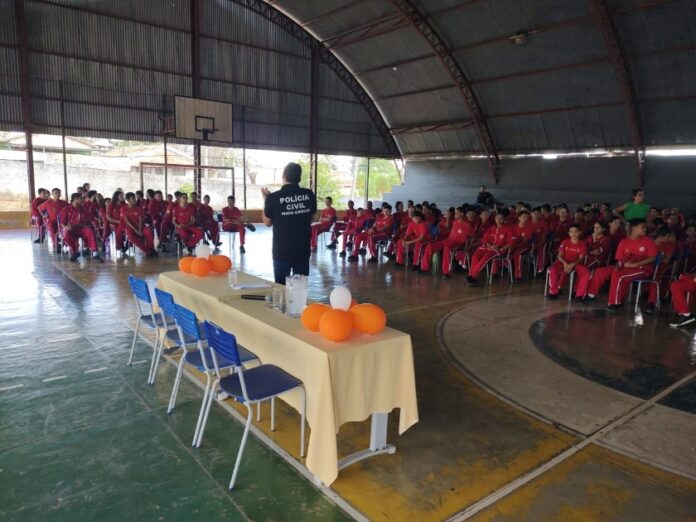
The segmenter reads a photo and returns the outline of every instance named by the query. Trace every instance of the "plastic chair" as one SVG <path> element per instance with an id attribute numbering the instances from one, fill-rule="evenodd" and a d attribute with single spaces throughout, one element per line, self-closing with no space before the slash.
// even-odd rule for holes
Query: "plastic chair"
<path id="1" fill-rule="evenodd" d="M 576 272 L 574 268 L 569 275 L 569 284 L 568 301 L 571 301 L 573 293 L 574 288 L 575 276 Z M 550 266 L 546 271 L 546 276 L 544 292 L 544 297 L 549 296 L 548 291 L 550 272 Z"/>
<path id="2" fill-rule="evenodd" d="M 160 341 L 156 346 L 150 366 L 150 373 L 148 379 L 148 384 L 154 384 L 159 363 L 164 347 L 165 340 L 170 342 L 172 349 L 177 349 L 181 347 L 181 344 L 178 331 L 176 327 L 176 314 L 175 303 L 173 295 L 158 288 L 154 289 L 155 296 L 160 313 L 162 326 L 165 330 L 164 334 L 160 337 Z M 195 349 L 197 341 L 189 339 L 190 343 Z"/>
<path id="3" fill-rule="evenodd" d="M 180 343 L 185 353 L 180 359 L 174 384 L 167 411 L 168 415 L 174 410 L 184 364 L 188 364 L 206 375 L 206 385 L 193 439 L 192 446 L 199 447 L 202 437 L 201 427 L 212 383 L 211 377 L 216 370 L 209 346 L 203 346 L 206 341 L 206 330 L 201 331 L 200 324 L 195 313 L 182 306 L 174 304 L 176 316 L 176 324 Z M 241 362 L 246 362 L 259 359 L 255 355 L 242 348 L 238 353 Z M 221 361 L 222 367 L 231 368 L 238 367 L 231 361 L 226 359 Z M 192 349 L 188 349 L 192 345 L 196 346 Z"/>
<path id="4" fill-rule="evenodd" d="M 205 327 L 213 354 L 213 361 L 217 378 L 212 388 L 219 387 L 238 402 L 243 403 L 247 409 L 247 417 L 243 434 L 231 479 L 228 489 L 233 489 L 253 417 L 252 404 L 271 399 L 271 431 L 275 429 L 274 415 L 275 409 L 275 397 L 297 388 L 302 392 L 300 456 L 304 458 L 305 436 L 306 395 L 302 381 L 289 374 L 277 366 L 265 364 L 247 370 L 243 366 L 243 357 L 238 347 L 234 336 L 212 323 L 206 322 Z M 232 375 L 221 377 L 219 363 L 222 360 L 232 361 L 237 371 Z M 207 420 L 210 408 L 210 401 L 206 410 L 203 426 Z"/>
<path id="5" fill-rule="evenodd" d="M 160 343 L 160 335 L 159 328 L 165 327 L 165 323 L 160 315 L 157 315 L 154 311 L 148 285 L 144 280 L 136 278 L 132 275 L 128 276 L 129 285 L 133 294 L 138 310 L 138 319 L 135 329 L 127 365 L 131 365 L 136 341 L 137 340 L 141 325 L 155 331 L 156 336 L 155 347 Z"/>
<path id="6" fill-rule="evenodd" d="M 509 247 L 505 256 L 498 255 L 494 258 L 490 259 L 486 266 L 486 268 L 488 275 L 488 281 L 490 285 L 492 283 L 493 275 L 493 268 L 496 262 L 500 264 L 500 277 L 502 280 L 503 274 L 503 270 L 507 268 L 510 281 L 511 285 L 513 282 L 513 272 L 512 261 L 510 258 L 510 250 Z"/>
<path id="7" fill-rule="evenodd" d="M 634 313 L 637 313 L 639 309 L 639 303 L 642 292 L 643 285 L 655 285 L 657 294 L 657 298 L 655 306 L 658 311 L 660 308 L 660 282 L 657 278 L 658 271 L 663 255 L 662 253 L 658 253 L 653 263 L 653 272 L 651 277 L 647 278 L 632 280 L 630 286 L 628 299 L 629 305 L 632 298 L 634 284 L 637 285 L 636 298 L 634 309 Z"/>

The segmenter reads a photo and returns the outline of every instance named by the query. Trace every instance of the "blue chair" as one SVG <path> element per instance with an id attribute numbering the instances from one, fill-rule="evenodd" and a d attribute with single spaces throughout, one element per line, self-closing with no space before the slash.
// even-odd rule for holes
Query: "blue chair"
<path id="1" fill-rule="evenodd" d="M 228 489 L 233 489 L 253 417 L 252 404 L 271 399 L 271 431 L 275 429 L 274 415 L 275 409 L 275 397 L 292 390 L 299 388 L 302 394 L 300 455 L 304 458 L 305 436 L 306 395 L 302 381 L 296 378 L 274 365 L 266 364 L 249 369 L 242 367 L 243 357 L 237 345 L 236 338 L 216 325 L 206 321 L 205 326 L 211 350 L 214 354 L 213 361 L 217 378 L 213 386 L 213 390 L 218 387 L 238 402 L 243 403 L 247 409 L 247 417 L 243 434 L 230 483 Z M 236 367 L 236 373 L 223 377 L 219 373 L 219 361 L 231 361 Z M 212 401 L 207 405 L 202 429 L 205 425 Z"/>
<path id="2" fill-rule="evenodd" d="M 185 363 L 206 375 L 206 385 L 193 439 L 192 446 L 199 447 L 202 440 L 202 422 L 208 399 L 212 400 L 212 376 L 219 373 L 216 368 L 210 348 L 203 345 L 206 341 L 206 330 L 201 331 L 200 324 L 195 313 L 179 305 L 174 304 L 176 323 L 179 338 L 179 342 L 184 351 L 184 355 L 180 359 L 167 413 L 171 413 L 175 407 L 177 395 Z M 256 355 L 242 348 L 239 352 L 239 357 L 242 363 L 258 359 Z M 238 364 L 231 360 L 225 359 L 219 361 L 221 368 L 237 369 Z M 194 344 L 195 348 L 189 349 Z"/>
<path id="3" fill-rule="evenodd" d="M 162 317 L 154 312 L 151 298 L 148 286 L 144 280 L 136 278 L 132 275 L 128 276 L 129 285 L 133 294 L 138 310 L 138 319 L 135 329 L 129 356 L 127 365 L 131 365 L 135 344 L 139 334 L 141 325 L 155 331 L 156 336 L 155 347 L 160 343 L 160 334 L 159 329 L 165 327 L 165 323 Z"/>
<path id="4" fill-rule="evenodd" d="M 158 288 L 154 289 L 155 296 L 160 312 L 162 326 L 165 330 L 164 334 L 160 338 L 160 342 L 156 345 L 156 349 L 153 355 L 150 368 L 150 374 L 148 378 L 148 384 L 153 385 L 155 380 L 160 359 L 164 349 L 164 345 L 165 341 L 169 341 L 170 349 L 174 351 L 181 347 L 180 337 L 176 325 L 176 312 L 174 298 L 171 294 Z M 197 346 L 197 341 L 192 338 L 186 339 L 188 345 L 194 350 Z"/>

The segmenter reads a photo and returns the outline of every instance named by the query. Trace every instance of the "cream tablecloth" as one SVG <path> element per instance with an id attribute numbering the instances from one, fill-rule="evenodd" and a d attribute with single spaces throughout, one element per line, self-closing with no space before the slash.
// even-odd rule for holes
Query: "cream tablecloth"
<path id="1" fill-rule="evenodd" d="M 176 302 L 194 311 L 201 320 L 211 320 L 235 335 L 239 343 L 259 356 L 262 362 L 276 365 L 303 381 L 307 394 L 307 420 L 311 429 L 307 452 L 306 467 L 326 484 L 331 484 L 338 476 L 338 460 L 336 435 L 342 423 L 365 420 L 373 413 L 386 413 L 400 408 L 399 435 L 418 421 L 418 416 L 411 340 L 409 335 L 389 328 L 374 336 L 353 332 L 347 342 L 335 343 L 323 339 L 319 334 L 305 330 L 298 319 L 290 318 L 267 307 L 263 301 L 242 300 L 241 293 L 267 293 L 271 290 L 231 290 L 224 275 L 213 275 L 202 278 L 178 272 L 168 272 L 160 274 L 158 287 L 173 294 Z M 299 411 L 300 392 L 291 392 L 282 398 Z M 263 282 L 262 280 L 247 274 L 238 273 L 239 284 Z"/>

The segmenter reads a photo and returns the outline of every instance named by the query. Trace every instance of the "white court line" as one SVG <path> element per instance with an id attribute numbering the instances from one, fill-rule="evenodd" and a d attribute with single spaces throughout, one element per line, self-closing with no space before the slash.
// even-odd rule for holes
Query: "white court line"
<path id="1" fill-rule="evenodd" d="M 651 408 L 658 402 L 696 376 L 696 372 L 692 372 L 648 400 L 629 410 L 618 418 L 602 427 L 586 438 L 569 448 L 539 467 L 516 479 L 452 517 L 448 521 L 457 522 L 469 519 L 481 511 L 489 507 L 546 472 L 555 467 L 598 439 L 637 416 L 644 411 Z"/>
<path id="2" fill-rule="evenodd" d="M 100 367 L 102 368 L 98 368 L 87 370 L 85 370 L 84 373 L 87 374 L 95 373 L 107 370 L 109 368 L 105 367 Z"/>
<path id="3" fill-rule="evenodd" d="M 134 361 L 130 364 L 132 365 L 136 365 L 141 364 L 148 362 L 147 360 L 137 360 L 139 361 Z"/>
<path id="4" fill-rule="evenodd" d="M 15 389 L 21 388 L 25 385 L 21 384 L 16 384 L 18 385 L 13 385 L 0 388 L 0 391 L 7 391 Z"/>
<path id="5" fill-rule="evenodd" d="M 67 378 L 66 374 L 61 376 L 57 376 L 48 378 L 42 380 L 42 382 L 46 383 L 49 382 L 60 380 Z"/>

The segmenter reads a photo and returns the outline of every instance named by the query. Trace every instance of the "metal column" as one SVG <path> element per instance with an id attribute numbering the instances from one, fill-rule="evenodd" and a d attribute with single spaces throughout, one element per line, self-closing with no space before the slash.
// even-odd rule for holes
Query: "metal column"
<path id="1" fill-rule="evenodd" d="M 369 188 L 370 166 L 370 157 L 368 157 L 367 160 L 367 164 L 365 190 L 365 208 L 367 208 L 367 203 L 369 199 Z"/>
<path id="2" fill-rule="evenodd" d="M 311 52 L 311 71 L 310 86 L 311 90 L 310 107 L 310 119 L 309 140 L 310 158 L 309 187 L 318 195 L 318 126 L 319 104 L 319 67 L 320 65 L 317 45 L 312 45 Z"/>
<path id="3" fill-rule="evenodd" d="M 191 0 L 191 10 L 190 14 L 191 32 L 191 59 L 192 81 L 192 94 L 194 98 L 200 98 L 200 84 L 201 80 L 200 63 L 200 54 L 201 4 L 200 0 Z M 201 193 L 201 144 L 198 139 L 194 144 L 194 188 L 196 192 Z"/>
<path id="4" fill-rule="evenodd" d="M 27 37 L 27 31 L 25 13 L 25 0 L 15 0 L 15 20 L 19 50 L 20 72 L 20 84 L 23 124 L 25 135 L 27 166 L 29 201 L 30 205 L 35 196 L 35 180 L 33 154 L 30 83 L 29 64 L 29 55 Z"/>
<path id="5" fill-rule="evenodd" d="M 60 111 L 61 137 L 62 141 L 62 153 L 63 165 L 64 183 L 65 197 L 69 198 L 68 189 L 67 157 L 66 154 L 66 136 L 65 127 L 64 104 L 63 83 L 61 80 L 59 83 Z"/>

